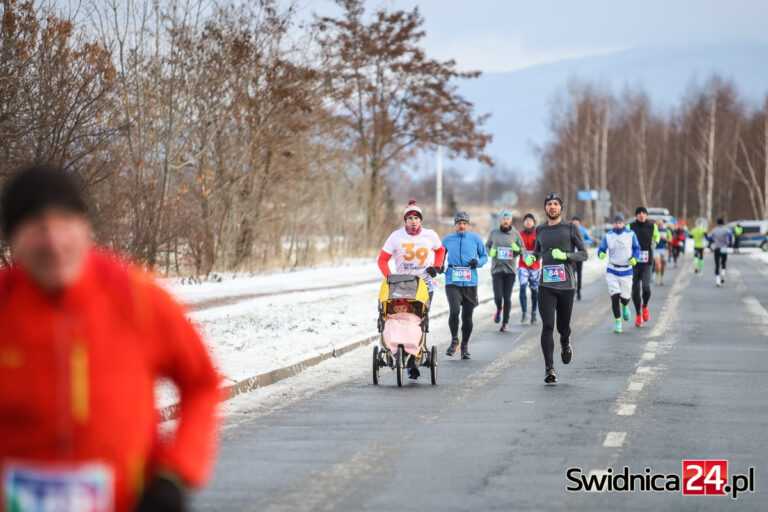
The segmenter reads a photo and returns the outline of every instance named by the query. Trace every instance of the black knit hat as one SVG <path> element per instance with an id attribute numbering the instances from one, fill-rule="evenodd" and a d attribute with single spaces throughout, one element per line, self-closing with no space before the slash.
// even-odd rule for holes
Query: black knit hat
<path id="1" fill-rule="evenodd" d="M 553 200 L 555 200 L 559 202 L 561 206 L 561 208 L 564 207 L 564 203 L 563 199 L 558 193 L 554 192 L 551 192 L 546 195 L 544 202 L 545 207 L 547 203 Z"/>
<path id="2" fill-rule="evenodd" d="M 8 239 L 14 230 L 22 221 L 31 216 L 49 208 L 55 208 L 80 213 L 87 214 L 87 207 L 81 194 L 79 185 L 74 176 L 55 166 L 48 164 L 36 164 L 24 168 L 7 181 L 0 192 L 0 213 L 2 217 L 2 227 L 3 235 Z"/>
<path id="3" fill-rule="evenodd" d="M 526 219 L 531 218 L 535 224 L 535 221 L 536 223 L 534 215 L 530 213 L 526 213 L 523 219 L 523 221 L 524 223 Z"/>
<path id="4" fill-rule="evenodd" d="M 643 206 L 639 206 L 636 208 L 635 215 L 637 215 L 640 213 L 645 213 L 647 216 L 647 209 Z"/>

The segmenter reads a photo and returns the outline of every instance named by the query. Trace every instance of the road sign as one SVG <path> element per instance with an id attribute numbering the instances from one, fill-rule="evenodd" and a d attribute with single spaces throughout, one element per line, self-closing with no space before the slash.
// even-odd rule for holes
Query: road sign
<path id="1" fill-rule="evenodd" d="M 611 204 L 610 200 L 598 200 L 596 203 L 596 215 L 599 217 L 606 218 L 610 216 L 610 212 Z"/>
<path id="2" fill-rule="evenodd" d="M 611 199 L 611 195 L 609 191 L 606 189 L 604 189 L 599 192 L 599 199 L 602 200 L 606 200 L 606 201 Z"/>
<path id="3" fill-rule="evenodd" d="M 507 208 L 513 208 L 517 204 L 518 198 L 517 193 L 512 190 L 510 190 L 503 193 L 500 199 L 494 202 L 494 206 L 498 209 Z"/>
<path id="4" fill-rule="evenodd" d="M 597 200 L 599 197 L 597 190 L 580 190 L 577 195 L 579 201 L 584 201 Z"/>

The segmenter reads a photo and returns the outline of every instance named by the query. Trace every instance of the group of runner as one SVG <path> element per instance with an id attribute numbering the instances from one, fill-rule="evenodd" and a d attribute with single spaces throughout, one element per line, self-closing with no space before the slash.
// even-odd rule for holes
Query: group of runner
<path id="1" fill-rule="evenodd" d="M 517 278 L 520 287 L 521 323 L 537 324 L 537 312 L 542 321 L 541 344 L 545 360 L 545 382 L 551 383 L 557 380 L 554 370 L 554 330 L 556 326 L 560 338 L 561 358 L 564 364 L 569 364 L 573 351 L 570 342 L 570 319 L 577 288 L 580 299 L 581 265 L 587 258 L 584 230 L 578 223 L 562 220 L 564 201 L 560 195 L 554 192 L 547 195 L 544 203 L 547 222 L 538 226 L 532 213 L 525 214 L 522 231 L 516 231 L 512 226 L 512 214 L 507 210 L 500 211 L 498 228 L 493 230 L 484 244 L 481 237 L 469 231 L 470 216 L 461 210 L 454 217 L 455 232 L 440 240 L 436 232 L 422 227 L 423 213 L 416 201 L 410 201 L 403 211 L 404 227 L 395 231 L 388 237 L 378 258 L 378 265 L 385 278 L 391 273 L 389 262 L 394 255 L 396 272 L 417 275 L 427 283 L 430 291 L 430 303 L 437 284 L 435 278 L 438 272 L 445 272 L 445 292 L 449 307 L 449 326 L 452 340 L 445 354 L 452 357 L 459 348 L 462 360 L 470 359 L 469 342 L 473 327 L 473 311 L 479 303 L 477 291 L 478 281 L 477 269 L 483 267 L 490 257 L 496 311 L 494 321 L 501 324 L 501 331 L 508 332 L 512 289 Z M 409 378 L 418 379 L 418 371 L 410 370 Z M 528 289 L 530 293 L 530 318 L 528 314 Z"/>
<path id="2" fill-rule="evenodd" d="M 485 242 L 469 230 L 470 216 L 461 210 L 454 217 L 455 231 L 441 240 L 434 230 L 422 228 L 423 212 L 414 200 L 403 211 L 405 226 L 390 234 L 379 256 L 379 267 L 385 278 L 390 272 L 389 261 L 394 255 L 396 272 L 419 275 L 428 284 L 431 302 L 433 291 L 437 288 L 436 275 L 445 271 L 445 292 L 449 307 L 449 327 L 452 339 L 445 354 L 453 357 L 460 348 L 461 359 L 471 359 L 468 346 L 473 327 L 473 312 L 478 303 L 478 269 L 484 266 L 490 258 L 495 307 L 494 322 L 501 323 L 500 332 L 509 331 L 512 292 L 516 279 L 519 284 L 519 299 L 522 312 L 521 323 L 537 324 L 537 314 L 542 320 L 541 345 L 545 362 L 545 382 L 554 383 L 557 379 L 554 369 L 554 329 L 558 330 L 562 363 L 569 364 L 573 354 L 570 323 L 574 300 L 581 300 L 582 267 L 593 239 L 575 215 L 570 222 L 563 219 L 564 200 L 558 193 L 550 192 L 544 200 L 546 222 L 537 226 L 533 213 L 524 214 L 522 231 L 514 230 L 511 211 L 503 210 L 499 213 L 499 226 L 492 230 Z M 671 225 L 649 219 L 647 209 L 640 205 L 635 212 L 635 219 L 627 226 L 620 211 L 613 216 L 613 229 L 602 238 L 597 254 L 600 259 L 607 259 L 606 280 L 611 301 L 615 333 L 623 332 L 623 322 L 631 319 L 630 301 L 634 307 L 636 328 L 651 321 L 649 306 L 653 273 L 656 285 L 663 285 L 667 261 L 673 260 L 676 268 L 688 235 L 694 240 L 694 269 L 699 275 L 703 270 L 705 240 L 711 242 L 715 259 L 716 285 L 724 285 L 727 250 L 735 238 L 720 219 L 710 234 L 701 224 L 687 232 L 683 223 Z M 410 371 L 410 378 L 418 378 L 418 372 Z M 530 289 L 530 317 L 528 294 Z"/>

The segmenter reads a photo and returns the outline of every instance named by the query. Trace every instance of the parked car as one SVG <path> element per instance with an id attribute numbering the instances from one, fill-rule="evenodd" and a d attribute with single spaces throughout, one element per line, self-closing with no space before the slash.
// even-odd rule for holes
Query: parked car
<path id="1" fill-rule="evenodd" d="M 766 230 L 768 230 L 768 219 L 764 220 L 742 220 L 730 222 L 726 225 L 729 230 L 733 231 L 734 226 L 738 223 L 743 228 L 743 232 L 740 247 L 760 247 L 764 251 L 768 251 L 768 244 L 766 240 Z"/>

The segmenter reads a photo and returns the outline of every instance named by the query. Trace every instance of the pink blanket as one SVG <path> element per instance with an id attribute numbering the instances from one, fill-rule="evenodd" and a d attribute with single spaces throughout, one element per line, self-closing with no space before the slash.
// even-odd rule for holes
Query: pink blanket
<path id="1" fill-rule="evenodd" d="M 421 326 L 421 320 L 417 315 L 410 313 L 396 313 L 389 316 L 386 322 L 383 334 L 385 343 L 393 353 L 397 351 L 398 345 L 403 345 L 405 352 L 418 357 L 422 333 Z"/>

